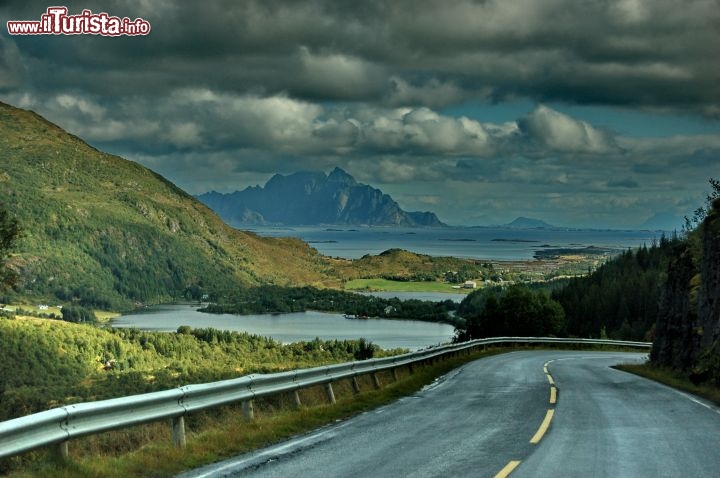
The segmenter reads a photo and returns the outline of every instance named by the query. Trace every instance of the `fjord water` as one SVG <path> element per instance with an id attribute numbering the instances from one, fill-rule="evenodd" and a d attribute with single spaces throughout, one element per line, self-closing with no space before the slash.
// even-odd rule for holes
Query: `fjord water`
<path id="1" fill-rule="evenodd" d="M 277 237 L 299 237 L 326 256 L 356 259 L 368 254 L 375 255 L 394 247 L 426 255 L 493 260 L 532 260 L 536 251 L 548 248 L 579 248 L 593 246 L 622 250 L 651 244 L 662 236 L 660 231 L 566 229 L 521 229 L 488 227 L 470 228 L 449 227 L 445 228 L 418 228 L 333 226 L 329 227 L 285 227 L 281 228 L 259 227 L 250 230 L 262 236 Z"/>
<path id="2" fill-rule="evenodd" d="M 196 328 L 211 328 L 249 333 L 272 338 L 282 343 L 289 343 L 303 341 L 311 341 L 317 338 L 324 340 L 339 340 L 363 338 L 384 349 L 401 348 L 416 350 L 448 342 L 453 338 L 454 326 L 438 323 L 401 320 L 369 319 L 365 320 L 345 319 L 342 314 L 325 313 L 310 311 L 299 313 L 255 315 L 210 314 L 197 312 L 198 305 L 162 305 L 143 309 L 134 313 L 121 316 L 112 321 L 112 326 L 119 328 L 136 328 L 141 330 L 173 332 L 184 324 Z"/>

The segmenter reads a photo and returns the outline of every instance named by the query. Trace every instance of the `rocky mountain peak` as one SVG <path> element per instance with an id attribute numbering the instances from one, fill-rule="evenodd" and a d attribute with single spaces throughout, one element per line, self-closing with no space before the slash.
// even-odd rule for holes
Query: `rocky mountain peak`
<path id="1" fill-rule="evenodd" d="M 323 225 L 327 224 L 380 225 L 389 225 L 409 227 L 426 226 L 444 226 L 433 212 L 406 212 L 390 196 L 371 186 L 357 182 L 350 174 L 337 166 L 327 175 L 322 172 L 299 172 L 284 176 L 276 173 L 266 184 L 264 188 L 250 188 L 227 195 L 205 193 L 197 198 L 214 210 L 229 224 L 237 226 L 262 224 L 285 225 Z M 251 222 L 262 218 L 261 222 Z"/>

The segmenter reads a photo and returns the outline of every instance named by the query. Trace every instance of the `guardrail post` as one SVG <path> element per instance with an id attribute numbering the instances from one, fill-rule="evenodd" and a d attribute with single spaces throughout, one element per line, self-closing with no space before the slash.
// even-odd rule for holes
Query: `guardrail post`
<path id="1" fill-rule="evenodd" d="M 332 387 L 332 383 L 328 382 L 330 383 L 325 384 L 325 389 L 328 399 L 331 404 L 335 404 L 336 402 L 334 392 Z"/>
<path id="2" fill-rule="evenodd" d="M 299 392 L 298 390 L 294 390 L 293 397 L 294 395 L 294 401 L 296 408 L 301 408 L 302 406 L 301 400 L 300 397 Z"/>
<path id="3" fill-rule="evenodd" d="M 409 374 L 413 374 L 414 372 L 414 368 L 413 363 L 408 364 Z"/>
<path id="4" fill-rule="evenodd" d="M 357 394 L 358 393 L 360 393 L 360 388 L 359 383 L 357 379 L 357 377 L 353 376 L 352 379 L 352 384 L 353 392 Z"/>
<path id="5" fill-rule="evenodd" d="M 253 400 L 247 400 L 242 402 L 242 408 L 244 417 L 248 420 L 253 420 L 254 418 L 254 405 Z"/>
<path id="6" fill-rule="evenodd" d="M 394 381 L 397 382 L 399 380 L 396 368 L 392 368 L 392 376 Z"/>
<path id="7" fill-rule="evenodd" d="M 58 444 L 57 452 L 59 457 L 63 460 L 67 460 L 69 458 L 69 454 L 68 441 L 66 440 L 67 441 L 63 441 Z"/>
<path id="8" fill-rule="evenodd" d="M 372 375 L 373 382 L 376 389 L 380 389 L 381 388 L 381 384 L 378 376 L 377 373 L 374 372 L 370 375 Z"/>
<path id="9" fill-rule="evenodd" d="M 171 418 L 171 422 L 172 438 L 174 446 L 180 448 L 186 448 L 186 437 L 184 420 L 184 416 L 180 416 Z"/>

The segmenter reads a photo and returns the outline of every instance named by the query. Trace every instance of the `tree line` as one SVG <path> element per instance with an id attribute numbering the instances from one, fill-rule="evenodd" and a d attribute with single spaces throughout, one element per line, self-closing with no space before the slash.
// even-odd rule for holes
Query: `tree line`
<path id="1" fill-rule="evenodd" d="M 238 289 L 218 303 L 210 304 L 199 310 L 212 313 L 249 314 L 266 314 L 300 312 L 311 310 L 342 313 L 351 317 L 364 318 L 409 319 L 413 320 L 457 323 L 451 313 L 456 310 L 458 304 L 450 300 L 439 302 L 413 299 L 403 300 L 396 298 L 383 298 L 351 292 L 310 287 L 288 287 L 269 285 Z"/>
<path id="2" fill-rule="evenodd" d="M 697 302 L 700 265 L 702 261 L 701 232 L 703 222 L 720 196 L 720 180 L 710 178 L 711 191 L 706 197 L 706 203 L 695 210 L 691 218 L 686 217 L 683 232 L 669 237 L 664 235 L 653 244 L 624 252 L 586 276 L 574 278 L 548 291 L 535 291 L 519 286 L 503 289 L 486 289 L 473 292 L 459 306 L 458 313 L 466 322 L 457 328 L 456 341 L 500 335 L 563 335 L 575 337 L 654 341 L 658 319 L 665 311 L 660 310 L 661 304 L 682 301 L 682 297 L 666 297 L 669 265 L 684 255 L 689 256 L 695 276 L 682 286 L 691 303 Z"/>
<path id="3" fill-rule="evenodd" d="M 634 250 L 626 251 L 586 276 L 571 279 L 552 289 L 544 290 L 533 290 L 526 286 L 517 285 L 504 288 L 500 287 L 481 289 L 470 294 L 459 306 L 457 314 L 465 319 L 465 323 L 457 328 L 456 341 L 503 335 L 528 336 L 544 335 L 595 338 L 611 338 L 623 340 L 651 340 L 653 328 L 657 320 L 662 286 L 668 264 L 680 239 L 676 236 L 669 238 L 663 235 L 657 243 Z"/>

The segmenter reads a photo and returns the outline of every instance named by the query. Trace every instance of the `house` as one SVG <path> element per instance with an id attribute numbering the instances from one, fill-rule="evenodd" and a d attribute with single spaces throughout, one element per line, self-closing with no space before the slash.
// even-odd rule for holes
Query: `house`
<path id="1" fill-rule="evenodd" d="M 468 289 L 475 289 L 477 286 L 476 282 L 468 280 L 469 281 L 465 281 L 463 285 L 463 288 Z"/>

